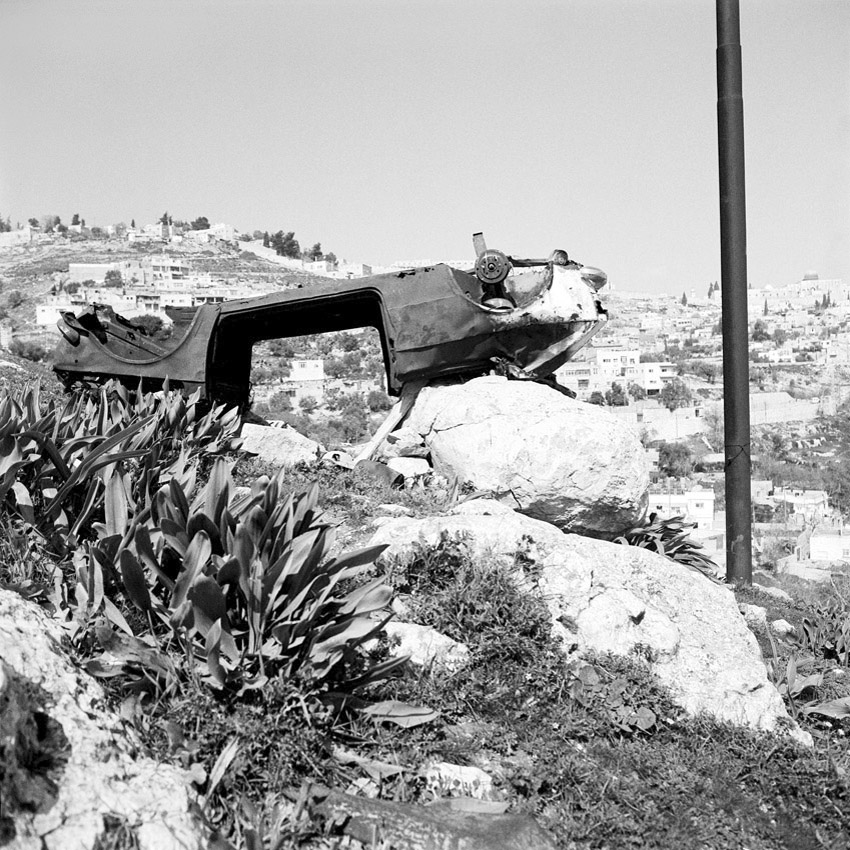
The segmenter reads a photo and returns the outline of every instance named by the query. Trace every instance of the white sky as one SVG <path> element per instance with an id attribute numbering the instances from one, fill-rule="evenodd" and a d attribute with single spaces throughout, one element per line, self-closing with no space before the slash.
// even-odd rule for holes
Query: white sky
<path id="1" fill-rule="evenodd" d="M 678 292 L 719 278 L 714 0 L 450 0 L 280 0 L 77 0 L 0 0 L 0 213 L 16 221 L 55 212 L 68 222 L 77 211 L 91 224 L 155 221 L 165 210 L 188 221 L 200 215 L 247 229 L 292 230 L 305 248 L 317 241 L 340 257 L 374 263 L 473 257 L 471 232 L 483 229 L 489 245 L 519 256 L 539 256 L 561 246 L 579 261 L 604 268 L 618 288 Z M 850 2 L 846 0 L 741 0 L 747 175 L 749 281 L 754 287 L 797 280 L 806 269 L 850 280 Z"/>

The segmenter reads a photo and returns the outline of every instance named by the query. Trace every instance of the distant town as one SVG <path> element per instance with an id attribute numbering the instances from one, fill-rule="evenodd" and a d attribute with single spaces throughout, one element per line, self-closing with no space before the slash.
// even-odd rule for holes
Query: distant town
<path id="1" fill-rule="evenodd" d="M 172 311 L 261 294 L 322 278 L 350 279 L 410 266 L 385 267 L 340 259 L 316 246 L 302 252 L 292 233 L 242 232 L 227 223 L 177 222 L 166 214 L 154 224 L 89 227 L 77 215 L 69 226 L 45 219 L 0 232 L 1 347 L 37 359 L 49 356 L 61 312 L 77 312 L 95 302 L 168 337 Z M 850 466 L 841 459 L 850 434 L 842 414 L 850 393 L 850 284 L 810 269 L 748 293 L 755 547 L 764 558 L 784 558 L 787 567 L 805 572 L 809 561 L 850 559 Z M 718 563 L 724 558 L 723 442 L 721 292 L 717 281 L 686 284 L 678 296 L 629 293 L 626 281 L 616 281 L 616 288 L 601 292 L 610 320 L 585 350 L 555 372 L 557 381 L 580 400 L 601 406 L 639 431 L 654 473 L 648 510 L 663 516 L 683 515 Z M 363 330 L 271 341 L 256 345 L 252 374 L 255 414 L 314 431 L 321 422 L 327 442 L 353 442 L 369 433 L 392 402 L 385 393 L 380 345 L 376 331 Z"/>

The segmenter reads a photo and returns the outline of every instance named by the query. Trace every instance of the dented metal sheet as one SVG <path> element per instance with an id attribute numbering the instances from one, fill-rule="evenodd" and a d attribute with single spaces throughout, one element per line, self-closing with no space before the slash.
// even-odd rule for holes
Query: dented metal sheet
<path id="1" fill-rule="evenodd" d="M 63 336 L 54 356 L 54 368 L 66 384 L 117 378 L 133 386 L 159 387 L 167 377 L 172 387 L 198 388 L 211 400 L 248 405 L 249 399 L 252 345 L 263 340 L 367 327 L 379 330 L 390 393 L 397 395 L 405 384 L 457 374 L 477 374 L 488 370 L 496 359 L 509 363 L 514 369 L 544 378 L 575 354 L 604 323 L 607 317 L 596 292 L 605 283 L 605 274 L 570 261 L 564 252 L 554 252 L 549 260 L 514 260 L 494 251 L 480 252 L 476 272 L 467 272 L 442 264 L 354 280 L 328 281 L 264 296 L 176 311 L 173 338 L 157 344 L 132 322 L 94 305 L 78 316 L 67 314 L 58 323 Z"/>

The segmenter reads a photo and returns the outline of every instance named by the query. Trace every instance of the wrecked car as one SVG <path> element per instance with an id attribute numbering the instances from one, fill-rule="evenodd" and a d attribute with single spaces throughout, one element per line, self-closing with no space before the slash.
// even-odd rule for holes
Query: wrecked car
<path id="1" fill-rule="evenodd" d="M 607 281 L 604 273 L 571 260 L 564 251 L 555 251 L 545 260 L 518 259 L 486 247 L 480 234 L 474 235 L 477 260 L 471 272 L 440 264 L 347 280 L 330 280 L 251 298 L 166 310 L 174 324 L 171 338 L 161 343 L 142 328 L 104 306 L 91 305 L 78 315 L 63 313 L 58 323 L 62 337 L 54 354 L 54 369 L 67 388 L 117 378 L 132 388 L 159 389 L 167 378 L 171 387 L 190 392 L 199 389 L 208 401 L 249 406 L 252 346 L 259 341 L 369 327 L 379 331 L 389 393 L 397 396 L 408 383 L 424 383 L 454 375 L 482 374 L 499 362 L 523 377 L 544 378 L 575 355 L 603 325 L 607 316 L 597 294 Z"/>

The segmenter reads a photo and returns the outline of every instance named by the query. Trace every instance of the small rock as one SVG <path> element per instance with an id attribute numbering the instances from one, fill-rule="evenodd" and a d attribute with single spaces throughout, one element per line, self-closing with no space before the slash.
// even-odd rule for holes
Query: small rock
<path id="1" fill-rule="evenodd" d="M 411 517 L 413 516 L 413 511 L 405 506 L 398 504 L 386 503 L 377 506 L 376 510 L 387 516 L 396 517 L 402 516 Z"/>
<path id="2" fill-rule="evenodd" d="M 770 622 L 770 629 L 778 636 L 783 637 L 795 633 L 795 627 L 787 621 L 783 619 L 778 619 Z"/>
<path id="3" fill-rule="evenodd" d="M 783 589 L 766 585 L 759 584 L 754 582 L 752 587 L 760 592 L 780 600 L 787 602 L 792 602 L 793 600 L 792 596 Z"/>
<path id="4" fill-rule="evenodd" d="M 740 603 L 739 609 L 743 615 L 747 624 L 750 628 L 767 629 L 767 612 L 765 608 L 761 606 L 745 603 Z"/>
<path id="5" fill-rule="evenodd" d="M 243 451 L 255 454 L 261 458 L 280 467 L 289 467 L 304 463 L 312 463 L 317 461 L 325 451 L 324 447 L 291 428 L 277 428 L 247 423 L 242 426 L 241 436 L 243 441 L 241 448 Z"/>
<path id="6" fill-rule="evenodd" d="M 441 666 L 450 671 L 455 670 L 468 660 L 469 652 L 467 647 L 430 627 L 411 623 L 389 622 L 385 628 L 388 638 L 392 641 L 399 641 L 395 654 L 410 656 L 410 661 L 413 665 L 424 667 L 435 665 Z"/>
<path id="7" fill-rule="evenodd" d="M 494 788 L 492 777 L 484 771 L 479 768 L 471 766 L 460 766 L 445 762 L 437 762 L 426 767 L 422 772 L 426 782 L 426 789 L 433 794 L 435 798 L 448 797 L 469 797 L 480 800 L 500 800 L 500 793 Z"/>
<path id="8" fill-rule="evenodd" d="M 429 474 L 431 471 L 431 467 L 428 461 L 422 458 L 410 457 L 394 457 L 387 460 L 387 466 L 391 469 L 403 475 L 406 480 Z"/>
<path id="9" fill-rule="evenodd" d="M 403 427 L 390 433 L 381 447 L 380 452 L 385 458 L 400 457 L 413 457 L 424 458 L 428 456 L 429 450 L 425 444 L 422 435 L 410 427 Z"/>

